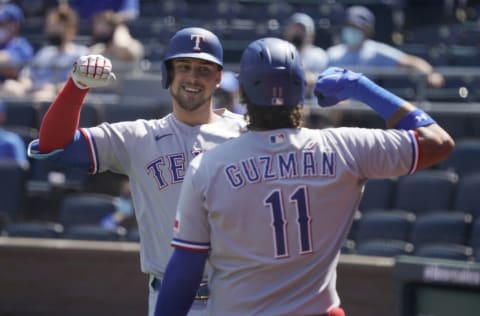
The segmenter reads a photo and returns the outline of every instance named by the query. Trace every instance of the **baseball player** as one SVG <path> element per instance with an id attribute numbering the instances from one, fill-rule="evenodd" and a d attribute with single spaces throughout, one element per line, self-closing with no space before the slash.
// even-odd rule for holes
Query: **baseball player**
<path id="1" fill-rule="evenodd" d="M 83 56 L 75 63 L 70 79 L 49 108 L 43 119 L 38 140 L 33 141 L 29 147 L 29 155 L 34 158 L 54 160 L 63 164 L 88 170 L 91 174 L 108 170 L 129 176 L 141 244 L 141 270 L 150 275 L 149 315 L 153 314 L 159 287 L 171 252 L 170 242 L 178 197 L 189 161 L 198 154 L 239 135 L 245 127 L 244 117 L 221 108 L 213 110 L 212 95 L 221 79 L 223 49 L 217 36 L 205 29 L 193 27 L 179 30 L 169 42 L 163 64 L 162 85 L 171 91 L 173 113 L 156 120 L 140 120 L 110 124 L 106 123 L 90 128 L 78 128 L 79 115 L 85 97 L 90 89 L 107 85 L 115 78 L 110 60 L 98 55 Z M 199 302 L 198 309 L 204 308 L 206 302 Z"/>
<path id="2" fill-rule="evenodd" d="M 243 53 L 240 64 L 239 79 L 248 114 L 248 132 L 196 157 L 191 163 L 183 184 L 178 205 L 172 244 L 175 249 L 166 269 L 156 308 L 156 315 L 184 315 L 190 306 L 207 258 L 212 269 L 209 275 L 210 297 L 207 304 L 207 315 L 344 315 L 336 289 L 336 268 L 341 247 L 346 237 L 367 180 L 409 174 L 438 162 L 450 153 L 454 145 L 453 140 L 428 114 L 380 87 L 361 74 L 337 68 L 329 68 L 319 76 L 315 89 L 320 105 L 330 106 L 348 98 L 364 101 L 385 118 L 391 129 L 334 128 L 315 130 L 301 127 L 301 107 L 305 86 L 304 75 L 297 51 L 289 42 L 276 38 L 264 38 L 251 43 Z"/>

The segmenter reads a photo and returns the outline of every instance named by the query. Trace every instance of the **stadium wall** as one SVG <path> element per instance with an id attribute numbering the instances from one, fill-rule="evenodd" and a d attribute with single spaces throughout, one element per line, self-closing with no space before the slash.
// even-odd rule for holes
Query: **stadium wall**
<path id="1" fill-rule="evenodd" d="M 119 316 L 146 315 L 148 277 L 140 272 L 139 261 L 139 247 L 137 243 L 119 242 L 98 242 L 63 240 L 16 238 L 0 237 L 0 316 L 51 316 L 115 315 Z M 398 299 L 393 274 L 394 260 L 389 258 L 367 257 L 348 255 L 341 255 L 338 271 L 338 290 L 348 316 L 397 315 L 397 303 Z"/>

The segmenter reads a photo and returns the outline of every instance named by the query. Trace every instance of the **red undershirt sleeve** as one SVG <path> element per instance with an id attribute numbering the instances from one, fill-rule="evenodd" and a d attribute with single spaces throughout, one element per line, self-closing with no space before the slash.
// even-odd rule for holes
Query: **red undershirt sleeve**
<path id="1" fill-rule="evenodd" d="M 40 127 L 39 138 L 39 148 L 40 152 L 49 152 L 58 149 L 63 148 L 71 142 L 78 127 L 82 105 L 83 105 L 85 98 L 90 89 L 79 89 L 70 77 L 49 108 L 44 116 Z"/>

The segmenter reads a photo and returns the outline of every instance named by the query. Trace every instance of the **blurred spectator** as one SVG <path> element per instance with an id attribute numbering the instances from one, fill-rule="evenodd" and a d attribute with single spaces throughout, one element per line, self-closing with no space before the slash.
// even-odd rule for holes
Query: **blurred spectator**
<path id="1" fill-rule="evenodd" d="M 140 41 L 132 37 L 130 33 L 127 25 L 120 21 L 114 11 L 110 10 L 106 10 L 98 13 L 93 17 L 91 27 L 92 46 L 90 46 L 90 53 L 95 54 L 100 54 L 110 59 L 116 70 L 117 80 L 115 85 L 109 86 L 109 89 L 118 89 L 121 83 L 122 76 L 139 68 L 139 63 L 144 56 L 144 46 Z"/>
<path id="2" fill-rule="evenodd" d="M 110 229 L 114 229 L 120 226 L 126 227 L 130 228 L 135 222 L 134 215 L 134 210 L 133 203 L 131 198 L 131 194 L 130 185 L 128 178 L 126 178 L 121 180 L 120 187 L 120 194 L 115 198 L 115 202 L 117 205 L 117 211 L 113 213 L 102 219 L 100 225 L 105 228 Z"/>
<path id="3" fill-rule="evenodd" d="M 69 0 L 68 2 L 71 7 L 77 12 L 81 20 L 85 21 L 89 21 L 98 13 L 102 11 L 109 10 L 114 11 L 117 18 L 120 22 L 125 23 L 132 21 L 138 17 L 139 13 L 139 0 Z"/>
<path id="4" fill-rule="evenodd" d="M 327 53 L 329 58 L 329 66 L 335 66 L 351 68 L 360 67 L 402 67 L 418 71 L 426 76 L 429 86 L 434 87 L 440 87 L 444 85 L 444 77 L 439 73 L 435 72 L 432 66 L 425 60 L 419 57 L 405 53 L 398 49 L 386 44 L 370 39 L 375 34 L 375 16 L 369 9 L 363 6 L 352 6 L 347 9 L 344 25 L 341 31 L 341 43 L 333 46 L 327 49 Z"/>
<path id="5" fill-rule="evenodd" d="M 0 5 L 0 81 L 3 81 L 7 79 L 16 79 L 22 67 L 32 59 L 34 53 L 34 49 L 27 39 L 21 36 L 21 27 L 24 20 L 24 16 L 21 8 L 16 5 L 11 3 L 10 3 Z"/>
<path id="6" fill-rule="evenodd" d="M 62 0 L 15 0 L 15 3 L 19 5 L 22 9 L 25 16 L 27 20 L 30 18 L 44 18 L 50 9 L 57 7 Z"/>
<path id="7" fill-rule="evenodd" d="M 25 143 L 20 136 L 13 132 L 7 130 L 3 128 L 7 121 L 7 110 L 5 104 L 0 100 L 0 160 L 14 160 L 26 168 L 29 165 L 26 152 L 26 147 Z"/>
<path id="8" fill-rule="evenodd" d="M 283 35 L 284 39 L 292 43 L 298 50 L 301 56 L 305 71 L 307 83 L 306 96 L 311 98 L 314 85 L 318 75 L 324 70 L 325 70 L 328 64 L 328 57 L 324 49 L 314 45 L 315 37 L 315 22 L 310 16 L 304 13 L 295 13 L 289 18 Z"/>
<path id="9" fill-rule="evenodd" d="M 240 102 L 239 83 L 235 73 L 231 71 L 224 70 L 222 74 L 222 78 L 219 87 L 215 90 L 214 97 L 215 108 L 225 108 L 232 112 L 240 114 L 246 114 L 246 108 Z"/>
<path id="10" fill-rule="evenodd" d="M 53 98 L 68 78 L 74 63 L 81 55 L 86 55 L 89 51 L 86 46 L 75 43 L 78 21 L 76 13 L 67 6 L 59 6 L 48 13 L 46 20 L 44 31 L 45 36 L 49 44 L 41 48 L 35 55 L 31 63 L 23 69 L 17 81 L 10 80 L 6 81 L 0 92 L 5 96 L 30 96 L 38 100 L 49 100 Z"/>

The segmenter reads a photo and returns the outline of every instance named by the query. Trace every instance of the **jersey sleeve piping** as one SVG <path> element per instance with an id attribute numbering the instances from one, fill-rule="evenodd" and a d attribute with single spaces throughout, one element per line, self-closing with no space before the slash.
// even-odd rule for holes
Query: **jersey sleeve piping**
<path id="1" fill-rule="evenodd" d="M 202 252 L 211 250 L 210 249 L 210 243 L 200 243 L 187 241 L 175 238 L 173 238 L 171 242 L 171 245 L 176 248 L 182 249 L 190 251 Z"/>
<path id="2" fill-rule="evenodd" d="M 97 147 L 94 139 L 89 130 L 84 128 L 79 128 L 80 132 L 87 142 L 88 152 L 90 159 L 91 164 L 89 170 L 89 174 L 93 174 L 97 173 L 99 169 L 98 162 L 98 156 Z"/>
<path id="3" fill-rule="evenodd" d="M 419 134 L 415 131 L 408 131 L 408 134 L 411 140 L 412 152 L 412 163 L 409 170 L 408 174 L 412 174 L 416 171 L 417 171 L 419 159 L 420 159 L 420 151 L 419 149 L 420 145 L 418 135 Z"/>

